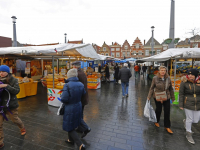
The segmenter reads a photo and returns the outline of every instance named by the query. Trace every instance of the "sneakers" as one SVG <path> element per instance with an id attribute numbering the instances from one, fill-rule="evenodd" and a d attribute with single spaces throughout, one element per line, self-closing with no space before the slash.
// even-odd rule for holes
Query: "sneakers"
<path id="1" fill-rule="evenodd" d="M 0 149 L 4 147 L 4 143 L 3 142 L 0 146 Z"/>
<path id="2" fill-rule="evenodd" d="M 159 128 L 160 127 L 159 123 L 154 123 L 155 126 Z"/>
<path id="3" fill-rule="evenodd" d="M 83 143 L 79 148 L 79 150 L 86 150 L 85 145 Z"/>
<path id="4" fill-rule="evenodd" d="M 24 128 L 20 130 L 21 132 L 21 134 L 22 136 L 26 134 L 26 129 Z"/>
<path id="5" fill-rule="evenodd" d="M 194 139 L 193 141 L 192 133 L 188 132 L 186 132 L 186 137 L 189 143 L 190 141 L 191 144 L 195 144 Z"/>
<path id="6" fill-rule="evenodd" d="M 169 128 L 165 128 L 168 133 L 173 134 L 172 130 Z"/>
<path id="7" fill-rule="evenodd" d="M 82 138 L 84 138 L 91 130 L 91 128 L 89 128 L 85 131 L 84 131 L 81 137 Z"/>

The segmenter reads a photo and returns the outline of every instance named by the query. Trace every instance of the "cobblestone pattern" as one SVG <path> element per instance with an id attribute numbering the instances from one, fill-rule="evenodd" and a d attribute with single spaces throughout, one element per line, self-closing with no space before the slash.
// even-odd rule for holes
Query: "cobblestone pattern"
<path id="1" fill-rule="evenodd" d="M 164 129 L 163 124 L 163 115 L 162 113 L 160 124 L 161 128 L 157 128 L 143 116 L 143 111 L 150 83 L 141 76 L 141 78 L 136 80 L 132 77 L 130 82 L 129 93 L 129 97 L 122 100 L 121 85 L 116 85 L 113 83 L 103 83 L 101 89 L 97 90 L 89 90 L 90 103 L 85 108 L 85 120 L 92 129 L 92 130 L 82 141 L 87 146 L 87 150 L 180 150 L 196 150 L 200 148 L 200 129 L 199 124 L 193 125 L 192 129 L 194 133 L 194 139 L 196 143 L 194 146 L 188 143 L 185 137 L 185 132 L 182 121 L 185 116 L 183 111 L 182 111 L 176 106 L 171 106 L 171 120 L 173 135 L 169 135 Z M 20 102 L 19 115 L 24 123 L 28 133 L 25 136 L 21 136 L 18 127 L 10 121 L 5 121 L 3 126 L 5 137 L 5 145 L 4 150 L 73 150 L 78 148 L 64 143 L 67 138 L 67 133 L 62 130 L 62 116 L 56 116 L 57 108 L 53 107 L 47 105 L 46 89 L 39 85 L 38 90 L 38 95 L 21 99 Z M 155 107 L 153 100 L 151 104 Z"/>

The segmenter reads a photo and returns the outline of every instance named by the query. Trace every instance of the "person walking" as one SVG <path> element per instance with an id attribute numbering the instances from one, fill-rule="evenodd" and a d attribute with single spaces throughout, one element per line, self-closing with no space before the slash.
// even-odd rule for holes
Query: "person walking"
<path id="1" fill-rule="evenodd" d="M 145 63 L 142 67 L 143 75 L 143 77 L 146 77 L 146 73 L 147 67 L 146 68 Z"/>
<path id="2" fill-rule="evenodd" d="M 101 73 L 101 64 L 98 64 L 98 73 Z"/>
<path id="3" fill-rule="evenodd" d="M 79 81 L 77 77 L 78 75 L 77 69 L 70 69 L 67 74 L 68 79 L 66 80 L 66 84 L 64 85 L 63 92 L 61 96 L 61 103 L 62 101 L 65 105 L 63 119 L 63 130 L 67 131 L 68 133 L 68 140 L 66 140 L 67 143 L 74 144 L 74 143 L 78 146 L 79 150 L 85 150 L 85 146 L 82 142 L 78 136 L 78 135 L 75 130 L 80 124 L 82 119 L 82 110 L 81 97 L 85 95 L 86 93 L 85 88 L 84 90 L 84 85 Z"/>
<path id="4" fill-rule="evenodd" d="M 87 85 L 87 78 L 85 74 L 81 69 L 81 63 L 80 61 L 76 61 L 72 63 L 73 68 L 76 69 L 77 69 L 78 73 L 78 76 L 77 76 L 79 80 L 84 86 L 84 88 L 86 92 L 86 94 L 81 97 L 82 109 L 82 118 L 80 126 L 78 128 L 79 131 L 83 133 L 82 134 L 81 138 L 85 137 L 91 130 L 91 128 L 85 123 L 84 118 L 84 112 L 85 104 L 86 106 L 89 102 L 88 90 Z"/>
<path id="5" fill-rule="evenodd" d="M 105 70 L 106 82 L 108 82 L 106 81 L 110 82 L 110 74 L 108 64 L 105 64 Z"/>
<path id="6" fill-rule="evenodd" d="M 191 129 L 192 125 L 192 123 L 198 123 L 200 119 L 200 81 L 198 75 L 199 72 L 195 69 L 190 69 L 187 76 L 182 77 L 181 80 L 182 81 L 180 85 L 179 96 L 179 105 L 180 109 L 185 111 L 186 119 L 183 120 L 185 129 L 186 129 L 186 137 L 189 143 L 190 142 L 191 144 L 195 144 L 195 142 L 193 139 L 192 135 L 193 133 Z"/>
<path id="7" fill-rule="evenodd" d="M 167 68 L 164 66 L 160 66 L 159 69 L 159 71 L 157 75 L 153 77 L 153 78 L 149 92 L 147 99 L 148 100 L 150 100 L 153 95 L 153 97 L 156 105 L 156 109 L 155 111 L 157 119 L 157 121 L 155 124 L 156 127 L 160 127 L 159 123 L 162 110 L 162 107 L 164 107 L 164 126 L 167 132 L 171 134 L 173 134 L 172 130 L 170 129 L 171 125 L 170 118 L 170 98 L 171 98 L 173 102 L 175 100 L 174 93 L 172 86 L 172 84 L 170 79 L 168 76 L 167 72 Z M 165 94 L 166 98 L 166 99 L 161 100 L 156 98 L 155 94 L 159 92 L 163 92 Z"/>
<path id="8" fill-rule="evenodd" d="M 19 93 L 20 89 L 18 82 L 18 80 L 11 75 L 13 74 L 10 74 L 10 69 L 9 67 L 5 65 L 1 65 L 0 68 L 0 106 L 1 104 L 0 111 L 0 148 L 3 148 L 4 146 L 4 142 L 3 144 L 4 139 L 3 128 L 3 122 L 5 119 L 8 120 L 6 116 L 7 115 L 8 115 L 12 122 L 18 126 L 21 132 L 21 135 L 25 135 L 26 134 L 26 130 L 23 123 L 19 117 L 18 116 L 18 108 L 19 106 L 18 101 L 16 95 Z"/>
<path id="9" fill-rule="evenodd" d="M 134 68 L 135 72 L 135 78 L 136 80 L 138 76 L 139 78 L 139 72 L 140 68 L 137 63 Z"/>
<path id="10" fill-rule="evenodd" d="M 116 84 L 118 84 L 118 80 L 119 68 L 118 64 L 116 62 L 115 68 L 114 66 L 115 73 L 114 77 L 116 82 Z"/>
<path id="11" fill-rule="evenodd" d="M 126 67 L 128 67 L 128 64 L 126 63 L 124 63 L 124 67 L 123 68 L 119 70 L 119 76 L 118 74 L 119 78 L 120 80 L 121 78 L 122 92 L 122 96 L 123 94 L 122 98 L 126 97 L 124 96 L 128 97 L 128 93 L 129 83 L 129 79 L 130 79 L 132 75 L 130 70 Z"/>

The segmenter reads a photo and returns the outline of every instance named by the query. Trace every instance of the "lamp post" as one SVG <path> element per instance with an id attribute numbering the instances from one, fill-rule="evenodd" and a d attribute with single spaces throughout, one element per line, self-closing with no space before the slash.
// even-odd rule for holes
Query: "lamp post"
<path id="1" fill-rule="evenodd" d="M 16 19 L 18 19 L 14 16 L 10 17 L 13 19 L 13 41 L 12 45 L 13 47 L 17 47 L 17 43 L 16 30 Z"/>
<path id="2" fill-rule="evenodd" d="M 153 57 L 154 44 L 154 33 L 153 35 L 154 31 L 154 28 L 156 27 L 152 26 L 151 28 L 152 32 L 152 41 L 151 45 L 152 55 Z"/>
<path id="3" fill-rule="evenodd" d="M 64 36 L 65 34 L 65 43 L 67 43 L 66 35 L 67 35 L 65 32 Z"/>

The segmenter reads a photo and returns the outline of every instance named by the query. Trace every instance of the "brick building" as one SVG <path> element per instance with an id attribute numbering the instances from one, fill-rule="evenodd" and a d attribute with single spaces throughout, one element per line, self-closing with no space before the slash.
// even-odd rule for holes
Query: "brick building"
<path id="1" fill-rule="evenodd" d="M 99 52 L 101 52 L 99 54 L 107 56 L 111 56 L 111 50 L 109 46 L 104 42 Z"/>
<path id="2" fill-rule="evenodd" d="M 0 47 L 12 47 L 12 39 L 7 37 L 0 36 Z"/>
<path id="3" fill-rule="evenodd" d="M 83 38 L 82 40 L 74 41 L 69 41 L 68 39 L 68 43 L 75 44 L 83 44 Z"/>
<path id="4" fill-rule="evenodd" d="M 100 53 L 101 47 L 96 44 L 91 43 L 93 44 L 92 45 L 95 50 L 99 55 Z"/>
<path id="5" fill-rule="evenodd" d="M 121 59 L 125 59 L 123 58 L 127 59 L 125 58 L 131 58 L 131 47 L 128 41 L 126 39 L 122 46 L 121 51 Z"/>
<path id="6" fill-rule="evenodd" d="M 144 47 L 142 43 L 138 37 L 137 37 L 133 43 L 131 47 L 131 57 L 137 59 L 139 59 L 145 57 L 145 56 L 144 53 L 145 55 L 144 51 Z"/>
<path id="7" fill-rule="evenodd" d="M 113 43 L 113 41 L 111 46 L 110 44 L 111 52 L 111 56 L 115 58 L 119 58 L 120 59 L 122 57 L 121 52 L 121 44 L 120 46 L 117 42 Z"/>

